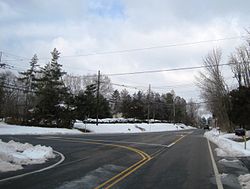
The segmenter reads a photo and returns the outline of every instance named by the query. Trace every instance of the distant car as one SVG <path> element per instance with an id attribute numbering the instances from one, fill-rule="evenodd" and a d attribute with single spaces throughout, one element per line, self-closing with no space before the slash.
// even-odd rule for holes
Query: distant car
<path id="1" fill-rule="evenodd" d="M 210 130 L 210 127 L 207 125 L 205 125 L 204 128 L 204 130 Z"/>

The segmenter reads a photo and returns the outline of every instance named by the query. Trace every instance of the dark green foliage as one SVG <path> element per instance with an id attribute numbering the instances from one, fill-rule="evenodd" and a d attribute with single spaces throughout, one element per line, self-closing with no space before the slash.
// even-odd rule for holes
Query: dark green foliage
<path id="1" fill-rule="evenodd" d="M 178 96 L 175 99 L 175 122 L 180 123 L 185 123 L 185 119 L 187 116 L 187 112 L 186 107 L 187 103 L 186 103 L 185 99 L 182 98 Z"/>
<path id="2" fill-rule="evenodd" d="M 22 85 L 23 88 L 27 90 L 23 91 L 24 95 L 24 109 L 22 114 L 23 120 L 23 124 L 27 124 L 29 123 L 28 120 L 32 119 L 31 115 L 29 112 L 29 110 L 33 108 L 35 105 L 35 93 L 33 92 L 36 88 L 36 82 L 37 78 L 36 78 L 38 71 L 38 59 L 36 53 L 31 60 L 30 63 L 30 67 L 27 71 L 18 73 L 20 74 L 18 80 L 21 81 Z"/>
<path id="3" fill-rule="evenodd" d="M 20 72 L 20 77 L 18 78 L 24 85 L 27 90 L 31 90 L 35 89 L 36 75 L 38 72 L 38 67 L 39 67 L 38 63 L 38 59 L 36 53 L 31 60 L 30 63 L 30 68 L 26 71 L 24 72 Z"/>
<path id="4" fill-rule="evenodd" d="M 99 118 L 108 118 L 112 117 L 109 105 L 109 103 L 101 94 L 99 97 Z"/>
<path id="5" fill-rule="evenodd" d="M 174 114 L 173 109 L 174 111 L 173 103 L 174 99 L 173 94 L 169 93 L 168 93 L 164 95 L 162 95 L 163 101 L 163 110 L 164 114 L 163 116 L 165 120 L 172 121 L 173 123 L 174 119 Z"/>
<path id="6" fill-rule="evenodd" d="M 80 92 L 75 98 L 75 103 L 76 109 L 75 113 L 76 115 L 76 119 L 83 120 L 84 120 L 87 118 L 96 118 L 97 103 L 96 90 L 96 85 L 94 84 L 92 84 L 87 86 L 85 91 L 80 91 Z M 108 101 L 100 94 L 99 97 L 99 118 L 104 118 L 111 117 L 110 109 Z"/>
<path id="7" fill-rule="evenodd" d="M 235 125 L 246 128 L 246 129 L 250 129 L 250 88 L 242 86 L 235 90 L 232 90 L 229 94 L 231 105 L 229 113 L 229 117 L 230 119 Z"/>
<path id="8" fill-rule="evenodd" d="M 92 84 L 87 86 L 85 91 L 80 91 L 80 93 L 76 96 L 75 100 L 76 112 L 76 119 L 83 120 L 84 120 L 87 118 L 95 118 L 96 116 L 96 98 L 95 94 L 96 90 L 96 85 Z"/>
<path id="9" fill-rule="evenodd" d="M 138 93 L 134 93 L 132 102 L 132 106 L 130 108 L 130 112 L 133 118 L 142 119 L 140 120 L 146 119 L 147 115 L 147 106 L 145 106 L 146 102 L 145 104 L 145 97 L 144 97 L 142 92 L 140 91 L 136 92 Z"/>
<path id="10" fill-rule="evenodd" d="M 55 48 L 52 53 L 52 58 L 51 62 L 46 65 L 41 71 L 42 77 L 37 80 L 37 84 L 38 92 L 37 90 L 38 103 L 35 110 L 35 117 L 37 121 L 41 124 L 48 126 L 71 127 L 70 120 L 70 116 L 65 117 L 66 114 L 70 114 L 70 106 L 71 105 L 67 104 L 69 96 L 68 89 L 64 85 L 62 80 L 62 76 L 66 73 L 61 70 L 62 65 L 58 64 L 58 59 L 60 54 Z"/>
<path id="11" fill-rule="evenodd" d="M 124 115 L 122 116 L 126 118 L 130 118 L 132 117 L 131 115 L 132 99 L 130 95 L 126 89 L 125 89 L 121 91 L 121 103 L 120 112 Z"/>
<path id="12" fill-rule="evenodd" d="M 163 95 L 161 95 L 158 93 L 151 93 L 150 98 L 145 94 L 141 91 L 134 93 L 132 97 L 130 95 L 127 90 L 124 89 L 120 95 L 120 111 L 125 118 L 135 118 L 143 120 L 146 120 L 148 115 L 148 104 L 149 106 L 149 119 L 163 120 L 169 122 L 187 123 L 187 120 L 189 120 L 186 107 L 187 103 L 184 99 L 178 96 L 174 98 L 174 96 L 171 92 Z M 173 115 L 175 111 L 175 116 Z"/>

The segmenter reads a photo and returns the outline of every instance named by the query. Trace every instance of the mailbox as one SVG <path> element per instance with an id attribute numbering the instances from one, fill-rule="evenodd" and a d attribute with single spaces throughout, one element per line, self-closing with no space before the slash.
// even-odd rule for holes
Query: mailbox
<path id="1" fill-rule="evenodd" d="M 239 129 L 235 129 L 235 135 L 240 136 L 245 136 L 246 134 L 246 133 L 245 129 L 241 128 L 237 128 Z"/>

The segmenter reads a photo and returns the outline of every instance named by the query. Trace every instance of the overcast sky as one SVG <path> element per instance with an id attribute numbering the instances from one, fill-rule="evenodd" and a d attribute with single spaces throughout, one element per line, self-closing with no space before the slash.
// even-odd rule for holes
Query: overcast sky
<path id="1" fill-rule="evenodd" d="M 202 65 L 202 58 L 211 50 L 218 47 L 222 48 L 224 64 L 234 48 L 243 43 L 243 39 L 235 39 L 189 45 L 150 49 L 123 53 L 99 54 L 98 53 L 131 49 L 136 49 L 177 44 L 234 37 L 245 35 L 245 31 L 250 25 L 250 15 L 249 11 L 250 1 L 224 0 L 194 1 L 166 0 L 41 0 L 0 0 L 0 51 L 4 52 L 2 59 L 21 71 L 29 66 L 28 60 L 18 60 L 14 55 L 25 57 L 29 59 L 36 53 L 40 59 L 39 63 L 42 65 L 48 62 L 48 58 L 54 47 L 61 51 L 61 56 L 70 56 L 61 58 L 60 62 L 68 73 L 78 75 L 97 73 L 97 69 L 104 73 L 116 73 L 176 68 Z M 187 99 L 193 98 L 199 102 L 199 91 L 194 84 L 194 78 L 198 70 L 165 72 L 150 74 L 115 76 L 110 77 L 114 83 L 136 86 L 145 90 L 150 83 L 153 91 L 164 93 L 174 89 L 176 94 Z M 233 83 L 230 73 L 226 73 L 226 78 L 229 84 Z M 98 55 L 82 56 L 79 55 L 96 54 Z M 9 61 L 15 59 L 17 61 Z"/>

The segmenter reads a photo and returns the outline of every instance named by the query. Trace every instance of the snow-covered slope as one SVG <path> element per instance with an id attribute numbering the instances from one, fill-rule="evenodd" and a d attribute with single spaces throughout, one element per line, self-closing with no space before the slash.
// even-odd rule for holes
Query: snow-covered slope
<path id="1" fill-rule="evenodd" d="M 152 132 L 157 132 L 170 131 L 183 130 L 190 129 L 194 129 L 193 127 L 187 126 L 183 124 L 175 124 L 177 125 L 166 123 L 153 123 L 149 124 L 145 123 L 137 123 L 139 124 L 132 123 L 128 123 L 104 124 L 99 124 L 98 126 L 94 124 L 84 124 L 81 122 L 76 122 L 74 126 L 74 128 L 85 129 L 90 131 L 94 133 L 133 133 Z"/>
<path id="2" fill-rule="evenodd" d="M 83 134 L 79 130 L 73 129 L 51 128 L 35 127 L 24 126 L 12 125 L 5 124 L 7 123 L 0 122 L 0 135 L 38 135 L 48 135 L 67 134 Z"/>

